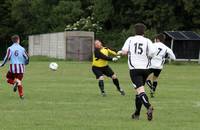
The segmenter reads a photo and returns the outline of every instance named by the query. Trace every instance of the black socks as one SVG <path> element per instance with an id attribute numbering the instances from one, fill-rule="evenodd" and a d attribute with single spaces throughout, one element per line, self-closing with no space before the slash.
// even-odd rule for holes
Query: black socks
<path id="1" fill-rule="evenodd" d="M 105 93 L 104 88 L 104 81 L 103 80 L 99 80 L 99 87 L 101 91 L 101 93 Z"/>
<path id="2" fill-rule="evenodd" d="M 139 97 L 143 105 L 144 105 L 148 110 L 151 105 L 149 102 L 147 95 L 146 96 L 145 92 L 143 92 L 139 94 Z"/>
<path id="3" fill-rule="evenodd" d="M 153 81 L 153 85 L 150 80 L 147 80 L 146 82 L 147 84 L 150 88 L 151 89 L 155 92 L 156 91 L 157 83 L 158 85 L 157 81 Z"/>
<path id="4" fill-rule="evenodd" d="M 119 81 L 116 77 L 116 79 L 113 79 L 113 83 L 114 83 L 118 91 L 120 91 Z"/>
<path id="5" fill-rule="evenodd" d="M 99 87 L 102 93 L 106 92 L 104 90 L 104 81 L 103 80 L 99 80 Z M 122 91 L 119 89 L 121 89 L 119 85 L 119 80 L 117 79 L 113 79 L 113 82 L 116 87 L 118 91 Z"/>
<path id="6" fill-rule="evenodd" d="M 157 81 L 153 81 L 153 91 L 155 91 L 157 86 Z"/>
<path id="7" fill-rule="evenodd" d="M 140 97 L 137 95 L 136 94 L 135 101 L 135 107 L 136 105 L 135 115 L 140 115 L 141 107 L 142 107 L 142 103 Z"/>
<path id="8" fill-rule="evenodd" d="M 151 89 L 152 89 L 152 85 L 151 80 L 147 80 L 146 83 L 150 88 Z"/>

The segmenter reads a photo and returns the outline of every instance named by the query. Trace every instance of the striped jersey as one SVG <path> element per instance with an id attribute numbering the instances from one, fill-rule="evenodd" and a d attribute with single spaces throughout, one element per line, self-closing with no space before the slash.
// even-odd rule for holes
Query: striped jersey
<path id="1" fill-rule="evenodd" d="M 4 60 L 1 66 L 2 66 L 9 60 L 10 60 L 10 64 L 9 71 L 12 73 L 24 73 L 25 71 L 25 66 L 27 62 L 29 59 L 29 58 L 24 48 L 22 46 L 21 47 L 19 43 L 13 43 L 14 44 L 7 49 L 6 57 L 5 55 Z"/>
<path id="2" fill-rule="evenodd" d="M 128 52 L 128 65 L 130 70 L 133 69 L 148 69 L 149 65 L 149 57 L 153 57 L 155 53 L 155 50 L 152 43 L 150 39 L 146 38 L 143 36 L 139 35 L 135 35 L 128 38 L 125 42 L 123 48 L 122 46 L 122 51 L 124 51 Z"/>

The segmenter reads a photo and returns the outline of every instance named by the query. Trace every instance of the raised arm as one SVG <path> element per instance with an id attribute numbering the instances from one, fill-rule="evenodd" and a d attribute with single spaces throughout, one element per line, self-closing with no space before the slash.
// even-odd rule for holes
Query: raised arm
<path id="1" fill-rule="evenodd" d="M 167 50 L 168 57 L 173 60 L 177 59 L 176 58 L 173 52 L 169 47 Z"/>
<path id="2" fill-rule="evenodd" d="M 107 60 L 108 61 L 112 61 L 112 58 L 108 56 L 107 56 L 100 52 L 100 49 L 95 49 L 94 53 L 96 58 L 99 59 Z"/>
<path id="3" fill-rule="evenodd" d="M 118 55 L 117 54 L 116 52 L 108 48 L 107 49 L 109 53 L 110 54 L 114 56 Z"/>

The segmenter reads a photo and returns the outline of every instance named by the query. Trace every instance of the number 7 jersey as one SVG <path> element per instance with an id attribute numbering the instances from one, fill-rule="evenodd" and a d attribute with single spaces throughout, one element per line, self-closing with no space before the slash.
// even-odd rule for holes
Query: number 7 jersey
<path id="1" fill-rule="evenodd" d="M 155 57 L 152 57 L 149 68 L 158 69 L 162 69 L 163 67 L 163 65 L 165 61 L 166 56 L 167 54 L 169 58 L 175 60 L 176 58 L 172 50 L 162 43 L 161 42 L 157 42 L 153 44 L 156 51 L 155 55 L 153 56 Z"/>
<path id="2" fill-rule="evenodd" d="M 155 50 L 153 45 L 150 39 L 146 38 L 145 37 L 140 35 L 135 35 L 137 36 L 132 36 L 128 38 L 125 42 L 123 48 L 122 46 L 122 50 L 128 52 L 128 61 L 129 69 L 148 69 L 149 63 L 149 57 L 153 57 L 155 54 Z"/>

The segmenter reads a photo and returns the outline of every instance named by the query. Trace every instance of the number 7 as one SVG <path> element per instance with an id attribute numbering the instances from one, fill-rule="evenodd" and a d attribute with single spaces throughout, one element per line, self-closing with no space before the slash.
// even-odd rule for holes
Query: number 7
<path id="1" fill-rule="evenodd" d="M 159 55 L 162 50 L 162 48 L 158 48 L 159 51 L 158 51 L 157 55 Z"/>

